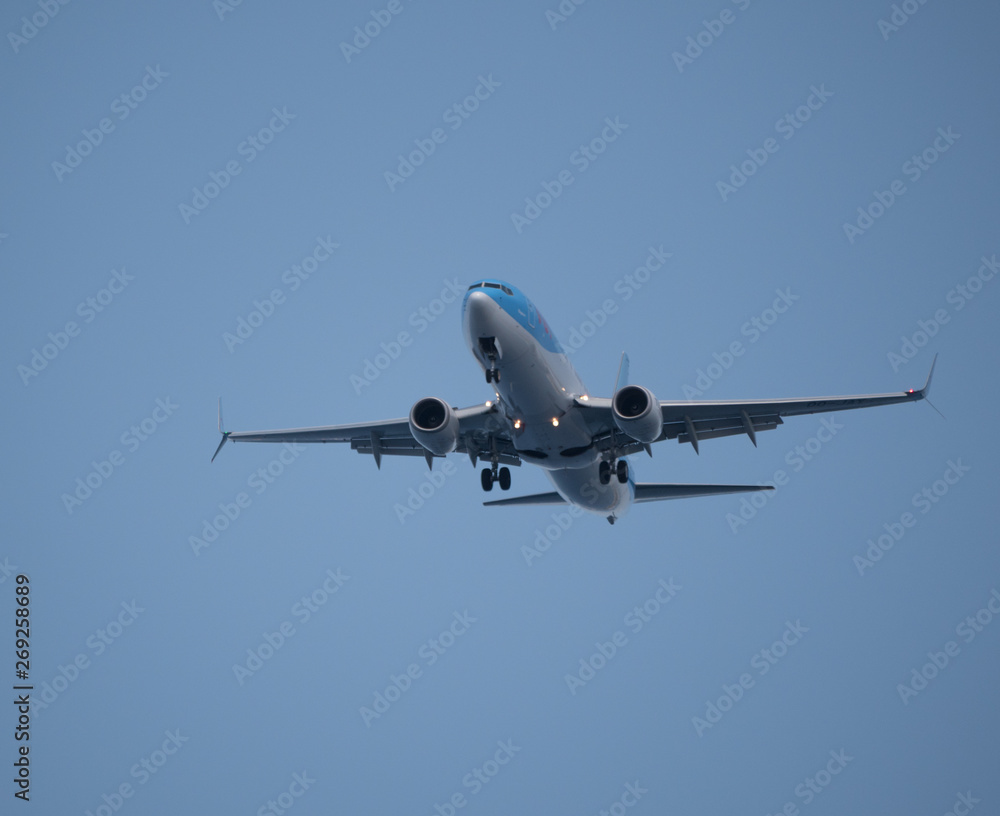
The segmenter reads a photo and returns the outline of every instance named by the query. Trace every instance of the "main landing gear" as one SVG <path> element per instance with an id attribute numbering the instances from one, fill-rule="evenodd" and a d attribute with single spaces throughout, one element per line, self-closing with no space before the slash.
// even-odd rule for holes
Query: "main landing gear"
<path id="1" fill-rule="evenodd" d="M 612 463 L 606 460 L 602 461 L 599 466 L 599 480 L 602 485 L 606 485 L 610 483 L 613 470 L 618 481 L 623 484 L 628 481 L 628 462 L 624 459 L 619 459 L 613 468 Z"/>
<path id="2" fill-rule="evenodd" d="M 488 492 L 492 490 L 493 482 L 499 482 L 501 490 L 505 491 L 510 489 L 511 481 L 510 468 L 504 467 L 498 469 L 495 462 L 491 468 L 483 468 L 481 472 L 481 482 L 483 490 Z"/>

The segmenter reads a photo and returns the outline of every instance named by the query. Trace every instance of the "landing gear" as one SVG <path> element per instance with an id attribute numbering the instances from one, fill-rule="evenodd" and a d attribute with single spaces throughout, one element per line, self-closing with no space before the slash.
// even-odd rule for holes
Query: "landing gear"
<path id="1" fill-rule="evenodd" d="M 496 382 L 500 382 L 500 373 L 496 367 L 496 362 L 500 355 L 494 337 L 479 337 L 479 349 L 488 362 L 490 367 L 486 370 L 485 374 L 487 383 Z"/>
<path id="2" fill-rule="evenodd" d="M 611 462 L 605 460 L 600 462 L 599 467 L 599 484 L 606 485 L 610 483 L 613 471 L 619 483 L 626 484 L 628 480 L 628 462 L 624 459 L 618 459 L 613 468 Z"/>
<path id="3" fill-rule="evenodd" d="M 508 467 L 503 467 L 498 469 L 495 462 L 491 468 L 483 468 L 481 472 L 481 484 L 484 491 L 488 492 L 492 490 L 493 482 L 499 482 L 501 490 L 505 491 L 509 490 L 511 483 L 511 475 Z"/>

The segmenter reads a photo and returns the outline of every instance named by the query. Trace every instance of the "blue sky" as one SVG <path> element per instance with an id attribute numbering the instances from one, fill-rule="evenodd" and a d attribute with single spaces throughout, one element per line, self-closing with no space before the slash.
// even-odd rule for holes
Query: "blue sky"
<path id="1" fill-rule="evenodd" d="M 780 5 L 744 0 L 666 8 L 657 3 L 294 4 L 188 2 L 112 9 L 18 0 L 3 12 L 4 192 L 0 209 L 6 472 L 0 598 L 12 619 L 17 574 L 30 578 L 31 798 L 46 812 L 364 812 L 457 813 L 869 812 L 946 813 L 965 796 L 997 809 L 1000 558 L 997 553 L 997 114 L 997 9 L 986 3 Z M 732 496 L 640 506 L 617 525 L 548 508 L 483 508 L 478 473 L 460 456 L 428 473 L 422 459 L 372 461 L 341 447 L 228 446 L 212 465 L 218 396 L 233 431 L 403 417 L 425 395 L 468 406 L 491 396 L 460 332 L 460 307 L 446 294 L 484 277 L 503 277 L 527 292 L 560 339 L 581 338 L 572 360 L 593 394 L 609 396 L 621 350 L 630 352 L 632 378 L 662 399 L 784 397 L 893 391 L 920 386 L 938 353 L 932 400 L 946 419 L 925 404 L 795 419 L 757 438 L 662 446 L 632 463 L 641 481 L 780 483 L 759 508 Z M 527 466 L 513 472 L 513 493 L 549 490 L 543 474 Z M 16 713 L 8 710 L 0 753 L 14 762 Z M 7 627 L 5 680 L 14 680 L 14 631 Z"/>

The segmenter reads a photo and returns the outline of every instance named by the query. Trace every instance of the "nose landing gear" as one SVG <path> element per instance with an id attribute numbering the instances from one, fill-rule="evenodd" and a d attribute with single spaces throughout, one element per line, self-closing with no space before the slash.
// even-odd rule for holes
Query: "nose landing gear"
<path id="1" fill-rule="evenodd" d="M 500 382 L 500 373 L 496 366 L 496 362 L 500 355 L 494 337 L 479 337 L 479 350 L 488 362 L 490 367 L 486 370 L 485 374 L 487 383 L 496 382 Z"/>

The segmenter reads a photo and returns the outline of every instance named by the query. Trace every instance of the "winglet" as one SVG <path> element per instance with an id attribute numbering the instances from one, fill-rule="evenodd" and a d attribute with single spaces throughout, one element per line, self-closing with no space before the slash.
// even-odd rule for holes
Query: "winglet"
<path id="1" fill-rule="evenodd" d="M 218 407 L 218 427 L 219 431 L 222 435 L 222 438 L 215 452 L 212 457 L 211 462 L 214 462 L 215 459 L 228 439 L 230 433 L 224 430 L 223 429 L 223 421 L 221 403 L 221 398 L 220 396 Z"/>
<path id="2" fill-rule="evenodd" d="M 924 386 L 919 392 L 920 398 L 925 398 L 929 390 L 938 354 L 935 354 Z"/>

